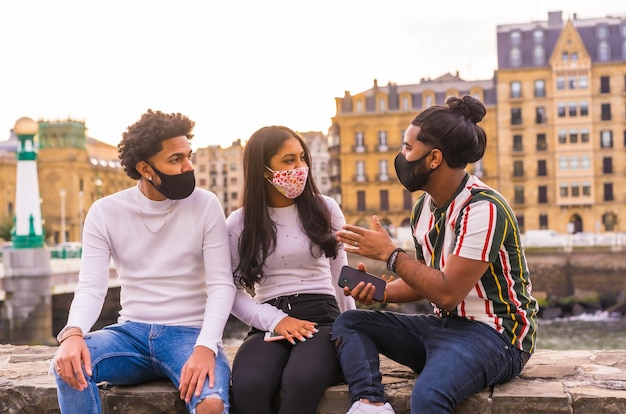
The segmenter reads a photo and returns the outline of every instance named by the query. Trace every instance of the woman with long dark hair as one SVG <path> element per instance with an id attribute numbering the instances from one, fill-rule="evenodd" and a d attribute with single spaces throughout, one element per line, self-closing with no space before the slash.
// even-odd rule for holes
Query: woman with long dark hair
<path id="1" fill-rule="evenodd" d="M 269 414 L 275 412 L 282 414 L 314 414 L 322 394 L 326 388 L 342 378 L 334 346 L 330 341 L 332 324 L 341 311 L 355 308 L 354 299 L 344 296 L 337 284 L 340 270 L 347 262 L 347 257 L 334 235 L 346 222 L 337 202 L 321 194 L 310 173 L 311 155 L 305 142 L 295 131 L 283 126 L 269 126 L 257 130 L 246 144 L 243 155 L 244 187 L 242 208 L 232 213 L 227 220 L 230 241 L 233 272 L 238 288 L 232 314 L 252 328 L 234 358 L 232 379 L 233 409 L 238 414 Z"/>

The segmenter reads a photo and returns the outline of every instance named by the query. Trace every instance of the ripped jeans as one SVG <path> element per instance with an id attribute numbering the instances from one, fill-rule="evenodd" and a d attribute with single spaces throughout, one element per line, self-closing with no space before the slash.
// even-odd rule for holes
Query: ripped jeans
<path id="1" fill-rule="evenodd" d="M 340 362 L 350 393 L 352 402 L 365 398 L 373 402 L 382 402 L 386 400 L 383 392 L 382 377 L 379 367 L 379 353 L 419 373 L 411 397 L 411 413 L 450 413 L 465 398 L 485 388 L 506 382 L 516 377 L 521 371 L 529 355 L 508 343 L 505 337 L 486 324 L 457 317 L 444 317 L 364 310 L 351 310 L 339 315 L 333 326 L 333 337 L 338 349 Z"/>
<path id="2" fill-rule="evenodd" d="M 113 385 L 130 385 L 167 377 L 178 389 L 182 368 L 192 353 L 200 330 L 196 328 L 148 324 L 133 322 L 125 322 L 108 326 L 103 329 L 86 334 L 84 338 L 91 356 L 93 376 L 91 378 L 86 375 L 88 386 L 85 390 L 79 391 L 71 387 L 55 373 L 58 400 L 62 414 L 98 414 L 102 411 L 97 383 L 105 381 Z M 220 347 L 216 360 L 214 388 L 210 388 L 206 380 L 200 396 L 193 396 L 187 407 L 188 411 L 193 414 L 198 403 L 208 397 L 219 397 L 224 403 L 224 414 L 229 413 L 229 394 L 230 372 L 229 364 L 224 350 Z"/>

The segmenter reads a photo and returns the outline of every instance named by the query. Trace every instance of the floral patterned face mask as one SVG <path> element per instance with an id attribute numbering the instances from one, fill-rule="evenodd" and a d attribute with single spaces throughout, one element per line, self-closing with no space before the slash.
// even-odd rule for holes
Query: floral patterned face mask
<path id="1" fill-rule="evenodd" d="M 304 167 L 287 170 L 278 171 L 274 171 L 267 167 L 266 168 L 273 173 L 273 180 L 267 179 L 281 194 L 290 199 L 294 199 L 300 195 L 301 195 L 304 190 L 308 175 L 309 169 L 308 167 Z"/>

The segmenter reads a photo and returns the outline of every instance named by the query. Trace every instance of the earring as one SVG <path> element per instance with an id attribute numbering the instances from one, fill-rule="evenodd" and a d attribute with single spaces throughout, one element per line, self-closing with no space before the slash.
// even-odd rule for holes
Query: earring
<path id="1" fill-rule="evenodd" d="M 147 179 L 147 180 L 151 182 L 152 180 L 152 176 L 148 176 Z"/>

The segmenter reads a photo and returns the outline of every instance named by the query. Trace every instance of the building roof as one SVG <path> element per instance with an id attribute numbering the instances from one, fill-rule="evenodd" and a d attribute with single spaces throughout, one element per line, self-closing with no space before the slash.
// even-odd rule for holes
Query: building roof
<path id="1" fill-rule="evenodd" d="M 543 21 L 536 21 L 528 23 L 506 24 L 497 26 L 497 41 L 498 69 L 505 69 L 523 67 L 539 67 L 548 65 L 548 60 L 552 53 L 561 32 L 566 24 L 570 22 L 578 32 L 591 58 L 593 63 L 624 61 L 626 57 L 626 16 L 622 17 L 609 16 L 601 18 L 591 18 L 581 19 L 574 15 L 571 19 L 563 20 L 561 11 L 548 12 L 548 19 Z M 511 37 L 511 32 L 519 32 L 520 39 L 517 45 L 521 53 L 521 64 L 517 65 L 511 64 L 510 54 L 515 44 Z M 600 60 L 599 48 L 603 41 L 609 48 L 608 59 Z M 543 48 L 545 58 L 543 62 L 537 62 L 533 58 L 536 47 Z M 535 33 L 541 33 L 540 37 L 535 37 Z"/>

